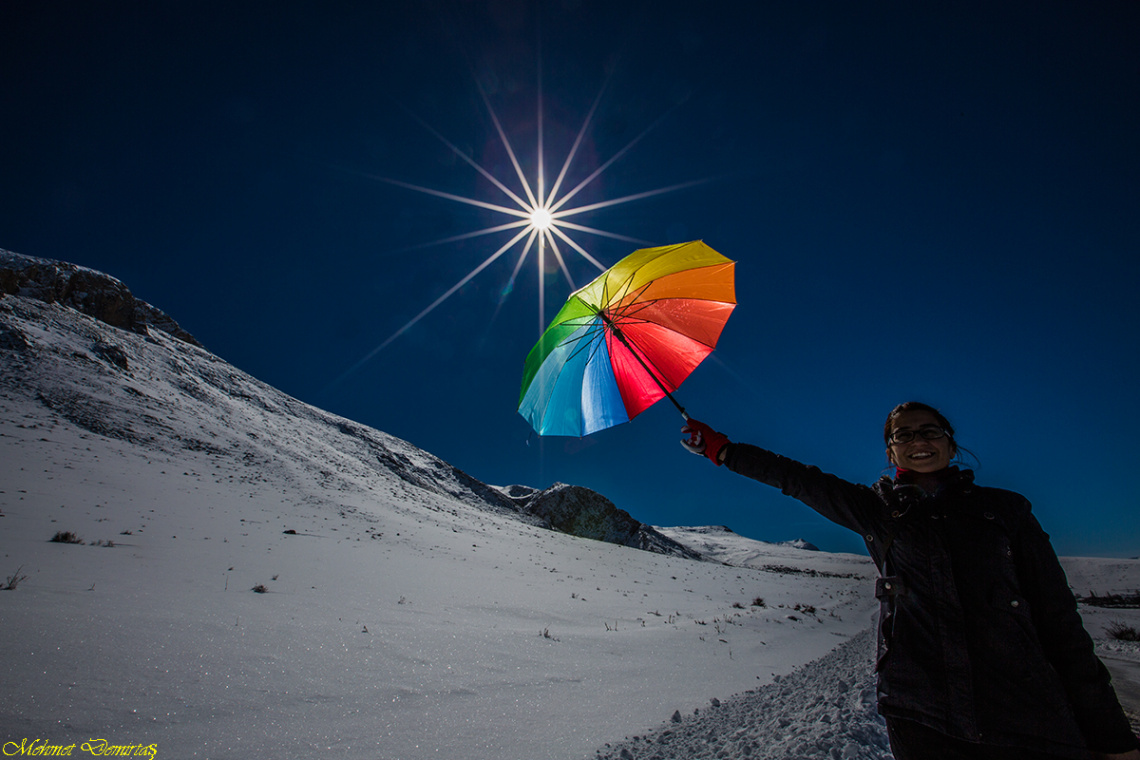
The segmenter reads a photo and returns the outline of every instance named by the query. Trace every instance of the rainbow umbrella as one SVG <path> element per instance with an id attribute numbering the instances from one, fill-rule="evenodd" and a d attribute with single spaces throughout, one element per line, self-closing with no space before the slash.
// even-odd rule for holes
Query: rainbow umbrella
<path id="1" fill-rule="evenodd" d="M 518 409 L 540 435 L 583 436 L 630 420 L 663 397 L 668 397 L 685 417 L 685 411 L 671 394 L 713 349 L 735 305 L 734 263 L 699 240 L 682 244 L 636 250 L 570 297 L 527 356 Z"/>

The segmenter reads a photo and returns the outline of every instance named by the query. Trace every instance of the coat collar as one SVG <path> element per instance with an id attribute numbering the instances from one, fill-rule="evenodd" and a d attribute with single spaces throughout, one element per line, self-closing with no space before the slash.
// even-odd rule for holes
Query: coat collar
<path id="1" fill-rule="evenodd" d="M 892 517 L 898 519 L 912 513 L 911 509 L 938 497 L 969 493 L 974 488 L 974 474 L 972 470 L 951 467 L 940 472 L 935 484 L 936 489 L 932 494 L 905 476 L 893 478 L 884 474 L 874 489 L 886 505 Z M 924 507 L 918 510 L 924 512 Z"/>
<path id="2" fill-rule="evenodd" d="M 927 474 L 898 469 L 894 478 L 890 480 L 892 488 L 896 490 L 916 487 L 925 493 L 931 495 L 938 495 L 949 490 L 962 490 L 967 489 L 973 484 L 974 474 L 972 470 L 951 466 L 934 473 Z"/>

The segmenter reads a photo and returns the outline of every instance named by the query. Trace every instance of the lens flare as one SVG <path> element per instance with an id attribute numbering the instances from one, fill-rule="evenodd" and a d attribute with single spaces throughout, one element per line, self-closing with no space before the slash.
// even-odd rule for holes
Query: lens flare
<path id="1" fill-rule="evenodd" d="M 563 192 L 563 184 L 585 138 L 608 84 L 603 84 L 583 122 L 555 180 L 548 190 L 545 172 L 541 73 L 538 80 L 538 109 L 536 150 L 534 158 L 535 174 L 529 178 L 524 171 L 482 84 L 476 79 L 477 88 L 517 178 L 521 194 L 511 189 L 451 141 L 414 114 L 408 113 L 459 158 L 492 184 L 513 205 L 466 197 L 384 176 L 364 175 L 370 179 L 446 200 L 500 213 L 513 220 L 414 246 L 418 249 L 471 239 L 490 234 L 518 230 L 507 243 L 498 248 L 451 287 L 332 382 L 333 386 L 361 367 L 438 307 L 493 262 L 517 246 L 520 250 L 510 281 L 502 290 L 499 301 L 500 308 L 514 288 L 517 276 L 532 249 L 536 248 L 538 307 L 537 331 L 541 334 L 545 326 L 545 289 L 558 279 L 547 275 L 556 267 L 572 290 L 577 290 L 559 243 L 574 251 L 601 272 L 607 268 L 569 234 L 580 233 L 628 242 L 643 248 L 657 243 L 571 222 L 567 218 L 676 191 L 709 182 L 709 178 L 686 182 L 580 206 L 568 207 L 568 203 L 661 123 L 679 104 L 675 105 L 574 187 Z"/>

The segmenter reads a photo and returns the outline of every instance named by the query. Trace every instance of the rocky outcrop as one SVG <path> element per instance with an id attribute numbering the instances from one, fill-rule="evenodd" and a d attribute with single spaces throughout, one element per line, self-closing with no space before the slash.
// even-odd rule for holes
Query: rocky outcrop
<path id="1" fill-rule="evenodd" d="M 544 526 L 570 535 L 623 545 L 664 554 L 700 559 L 700 555 L 687 547 L 666 537 L 651 527 L 638 521 L 601 494 L 584 487 L 557 483 L 547 489 L 541 490 L 515 484 L 502 489 L 521 511 L 540 520 Z"/>
<path id="2" fill-rule="evenodd" d="M 202 345 L 162 311 L 135 297 L 122 282 L 105 274 L 69 263 L 26 256 L 0 249 L 0 294 L 22 296 L 50 303 L 58 303 L 75 309 L 111 326 L 146 335 L 149 328 L 158 329 L 196 347 Z"/>

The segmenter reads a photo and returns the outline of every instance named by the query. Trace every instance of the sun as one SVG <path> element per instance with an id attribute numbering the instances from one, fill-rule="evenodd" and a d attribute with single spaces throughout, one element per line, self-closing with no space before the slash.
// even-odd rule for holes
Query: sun
<path id="1" fill-rule="evenodd" d="M 548 208 L 543 207 L 536 208 L 531 211 L 529 216 L 530 228 L 539 232 L 544 232 L 550 229 L 553 223 L 553 216 Z"/>
<path id="2" fill-rule="evenodd" d="M 553 183 L 548 184 L 545 165 L 542 86 L 539 78 L 537 129 L 532 176 L 526 174 L 483 86 L 476 80 L 475 84 L 512 166 L 517 183 L 514 189 L 498 179 L 454 143 L 416 115 L 411 116 L 465 163 L 491 183 L 502 196 L 496 201 L 463 196 L 393 178 L 367 174 L 367 178 L 441 199 L 497 212 L 504 217 L 503 223 L 414 246 L 421 249 L 505 232 L 511 236 L 463 277 L 342 374 L 334 384 L 363 366 L 507 252 L 517 250 L 518 256 L 510 279 L 502 291 L 503 299 L 514 290 L 514 284 L 531 252 L 536 251 L 538 306 L 537 330 L 540 335 L 545 326 L 545 294 L 549 285 L 546 268 L 551 258 L 573 291 L 577 289 L 563 255 L 572 251 L 601 272 L 607 268 L 579 241 L 586 235 L 623 241 L 642 247 L 660 244 L 580 224 L 570 219 L 606 208 L 643 199 L 705 183 L 709 179 L 700 179 L 579 206 L 572 205 L 572 201 L 611 166 L 625 156 L 671 112 L 672 108 L 574 186 L 566 190 L 564 186 L 607 87 L 603 85 L 584 119 Z"/>

